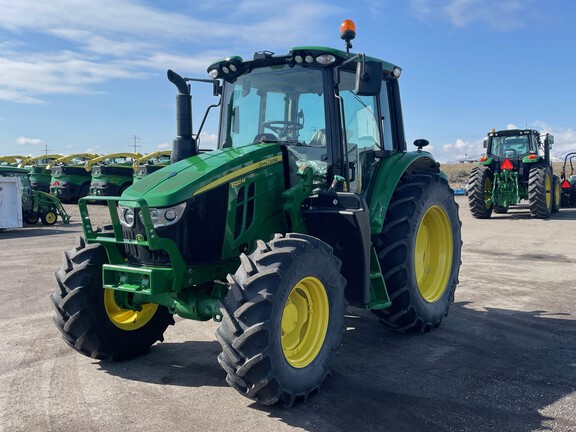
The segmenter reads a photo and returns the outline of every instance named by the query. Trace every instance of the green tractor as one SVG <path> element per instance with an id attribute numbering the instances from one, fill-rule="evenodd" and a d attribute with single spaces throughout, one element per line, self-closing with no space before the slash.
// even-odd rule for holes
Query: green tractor
<path id="1" fill-rule="evenodd" d="M 1 156 L 0 159 L 0 166 L 12 166 L 16 167 L 22 162 L 30 158 L 29 156 L 13 155 L 9 155 L 11 156 Z"/>
<path id="2" fill-rule="evenodd" d="M 561 207 L 569 207 L 576 206 L 576 176 L 574 170 L 573 160 L 576 159 L 576 152 L 570 152 L 566 154 L 561 175 Z M 570 165 L 570 174 L 567 174 L 567 165 L 568 161 Z"/>
<path id="3" fill-rule="evenodd" d="M 173 315 L 195 320 L 213 320 L 220 323 L 215 335 L 222 347 L 218 360 L 227 375 L 226 381 L 242 395 L 267 405 L 278 403 L 289 406 L 316 393 L 327 376 L 344 331 L 347 304 L 372 311 L 383 324 L 399 332 L 427 332 L 440 324 L 454 299 L 461 260 L 461 223 L 453 193 L 431 154 L 421 149 L 429 142 L 417 139 L 418 151 L 407 152 L 399 94 L 400 68 L 386 61 L 348 52 L 355 32 L 347 20 L 340 31 L 347 51 L 315 46 L 296 47 L 281 56 L 263 50 L 247 60 L 234 56 L 216 62 L 207 67 L 210 79 L 184 78 L 169 69 L 167 78 L 176 86 L 177 134 L 173 144 L 172 164 L 143 178 L 118 197 L 89 197 L 107 203 L 112 224 L 99 228 L 92 224 L 85 198 L 79 204 L 84 235 L 64 256 L 63 267 L 55 274 L 59 289 L 51 296 L 56 310 L 54 321 L 67 344 L 79 352 L 96 359 L 120 360 L 146 353 L 174 321 Z M 192 133 L 191 83 L 207 82 L 213 86 L 214 94 L 222 98 L 217 150 L 199 152 L 200 130 Z"/>
<path id="4" fill-rule="evenodd" d="M 489 218 L 492 213 L 506 213 L 511 206 L 519 204 L 523 200 L 528 200 L 531 216 L 539 218 L 548 218 L 551 214 L 559 211 L 561 191 L 559 178 L 553 174 L 553 169 L 550 160 L 550 150 L 554 141 L 553 135 L 547 134 L 541 135 L 538 131 L 529 129 L 521 130 L 490 131 L 484 141 L 486 153 L 472 170 L 467 185 L 470 211 L 475 218 L 482 219 Z"/>
<path id="5" fill-rule="evenodd" d="M 91 171 L 91 181 L 89 191 L 89 195 L 98 196 L 110 196 L 121 195 L 125 189 L 129 187 L 133 182 L 133 178 L 134 174 L 133 165 L 136 160 L 143 156 L 138 153 L 115 153 L 92 159 L 86 162 L 85 167 L 86 171 Z"/>
<path id="6" fill-rule="evenodd" d="M 140 180 L 144 177 L 170 164 L 171 160 L 171 150 L 163 150 L 150 153 L 134 161 L 133 165 L 134 173 L 134 177 L 133 181 L 136 182 Z"/>
<path id="7" fill-rule="evenodd" d="M 56 154 L 50 155 L 41 155 L 23 160 L 18 164 L 18 168 L 25 168 L 29 170 L 32 189 L 43 192 L 48 193 L 50 188 L 51 170 L 49 167 L 50 163 L 57 159 L 62 157 L 62 155 Z"/>
<path id="8" fill-rule="evenodd" d="M 44 225 L 54 225 L 59 215 L 65 224 L 69 224 L 70 218 L 58 199 L 47 193 L 33 189 L 30 178 L 30 173 L 28 169 L 21 168 L 10 166 L 0 166 L 0 177 L 16 177 L 20 178 L 22 189 L 22 215 L 24 223 L 29 224 L 36 224 L 40 219 Z"/>
<path id="9" fill-rule="evenodd" d="M 76 202 L 79 198 L 87 196 L 89 192 L 91 180 L 91 172 L 85 169 L 86 162 L 99 156 L 91 153 L 78 153 L 76 154 L 71 154 L 53 161 L 49 166 L 51 169 L 50 193 L 54 196 L 58 197 L 61 201 L 67 203 Z"/>

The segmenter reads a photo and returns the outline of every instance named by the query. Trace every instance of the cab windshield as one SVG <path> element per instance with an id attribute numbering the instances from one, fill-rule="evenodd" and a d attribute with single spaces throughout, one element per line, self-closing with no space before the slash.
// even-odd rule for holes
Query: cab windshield
<path id="1" fill-rule="evenodd" d="M 530 139 L 529 135 L 523 135 L 521 136 L 496 136 L 491 138 L 491 148 L 490 153 L 498 157 L 509 158 L 513 158 L 523 156 L 531 151 L 530 144 Z"/>
<path id="2" fill-rule="evenodd" d="M 234 83 L 226 83 L 224 92 L 221 131 L 219 147 L 238 147 L 261 142 L 277 142 L 289 144 L 326 147 L 325 133 L 326 123 L 324 101 L 325 90 L 322 69 L 296 67 L 292 68 L 286 65 L 256 68 L 251 73 L 240 76 Z"/>

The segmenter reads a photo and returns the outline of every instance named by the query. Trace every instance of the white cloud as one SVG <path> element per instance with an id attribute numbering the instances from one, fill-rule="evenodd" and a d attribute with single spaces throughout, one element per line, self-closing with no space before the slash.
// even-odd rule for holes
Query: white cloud
<path id="1" fill-rule="evenodd" d="M 217 147 L 217 135 L 215 134 L 210 134 L 206 132 L 201 132 L 199 142 L 200 140 L 200 144 L 201 148 L 206 149 L 213 149 Z"/>
<path id="2" fill-rule="evenodd" d="M 554 136 L 554 143 L 552 149 L 552 153 L 556 155 L 561 155 L 569 152 L 576 151 L 576 129 L 570 128 L 560 128 L 550 125 L 543 121 L 537 120 L 530 124 L 529 127 L 539 130 L 540 132 L 549 133 Z"/>
<path id="3" fill-rule="evenodd" d="M 472 141 L 468 141 L 458 138 L 455 141 L 443 144 L 441 149 L 433 153 L 436 159 L 441 162 L 455 162 L 461 159 L 467 159 L 479 157 L 483 150 L 482 143 L 482 139 Z"/>
<path id="4" fill-rule="evenodd" d="M 430 22 L 438 20 L 446 21 L 458 28 L 466 28 L 476 22 L 501 32 L 509 32 L 526 26 L 529 20 L 537 16 L 534 6 L 538 0 L 410 0 L 412 11 L 421 21 Z"/>
<path id="5" fill-rule="evenodd" d="M 16 139 L 16 143 L 19 145 L 23 146 L 28 145 L 42 145 L 43 143 L 42 139 L 34 138 L 20 137 Z"/>
<path id="6" fill-rule="evenodd" d="M 229 1 L 226 15 L 221 14 L 221 3 L 215 8 L 202 4 L 203 14 L 198 14 L 196 9 L 174 12 L 157 8 L 136 0 L 95 0 L 88 2 L 77 0 L 54 0 L 49 3 L 0 0 L 2 15 L 0 29 L 12 37 L 0 43 L 0 100 L 32 104 L 42 103 L 48 94 L 95 93 L 94 85 L 111 80 L 144 78 L 168 68 L 179 68 L 188 72 L 203 72 L 210 62 L 231 54 L 247 55 L 246 50 L 265 41 L 268 49 L 306 43 L 310 34 L 319 35 L 318 26 L 329 15 L 340 14 L 341 8 L 319 2 L 296 0 L 287 8 L 280 8 L 273 3 L 264 3 L 255 0 Z M 294 22 L 298 22 L 298 31 L 294 31 Z"/>

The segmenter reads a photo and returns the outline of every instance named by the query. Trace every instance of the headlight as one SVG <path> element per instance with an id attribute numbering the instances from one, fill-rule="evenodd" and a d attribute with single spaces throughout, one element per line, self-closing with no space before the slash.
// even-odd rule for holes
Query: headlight
<path id="1" fill-rule="evenodd" d="M 120 224 L 128 228 L 132 228 L 134 225 L 134 211 L 132 208 L 119 206 L 121 207 L 119 207 Z"/>
<path id="2" fill-rule="evenodd" d="M 186 207 L 186 203 L 183 203 L 176 206 L 164 208 L 149 208 L 151 220 L 155 228 L 162 227 L 174 224 L 181 218 L 184 213 Z M 140 217 L 143 223 L 141 214 L 140 213 Z"/>

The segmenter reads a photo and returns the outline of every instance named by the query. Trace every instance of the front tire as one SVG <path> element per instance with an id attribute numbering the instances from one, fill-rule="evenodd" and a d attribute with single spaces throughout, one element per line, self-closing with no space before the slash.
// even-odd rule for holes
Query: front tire
<path id="1" fill-rule="evenodd" d="M 403 175 L 390 201 L 381 234 L 374 237 L 374 244 L 392 305 L 386 309 L 372 311 L 379 317 L 381 322 L 397 331 L 428 331 L 439 325 L 453 301 L 461 262 L 461 224 L 453 194 L 446 181 L 437 175 L 425 173 Z"/>
<path id="2" fill-rule="evenodd" d="M 301 234 L 289 234 L 285 236 L 277 235 L 268 243 L 258 241 L 256 249 L 251 255 L 241 255 L 241 265 L 235 274 L 227 276 L 231 290 L 221 305 L 223 320 L 216 333 L 223 350 L 217 359 L 227 373 L 227 382 L 240 393 L 265 405 L 275 404 L 280 401 L 284 406 L 290 406 L 296 401 L 305 401 L 309 396 L 318 392 L 321 384 L 328 374 L 331 361 L 339 345 L 344 326 L 345 301 L 344 296 L 345 280 L 340 274 L 340 261 L 333 255 L 332 248 L 316 238 Z"/>
<path id="3" fill-rule="evenodd" d="M 62 334 L 64 341 L 77 351 L 89 357 L 97 359 L 118 360 L 128 359 L 147 352 L 156 341 L 163 340 L 163 334 L 168 325 L 175 324 L 173 319 L 166 307 L 150 304 L 143 305 L 140 312 L 122 308 L 115 302 L 115 291 L 102 288 L 102 266 L 107 260 L 104 248 L 98 244 L 86 245 L 83 239 L 79 237 L 76 247 L 64 253 L 62 268 L 55 275 L 60 291 L 51 295 L 56 312 L 53 321 Z"/>
<path id="4" fill-rule="evenodd" d="M 50 226 L 55 224 L 57 220 L 57 215 L 55 211 L 51 210 L 49 210 L 41 215 L 41 220 L 43 225 L 45 225 Z"/>
<path id="5" fill-rule="evenodd" d="M 554 196 L 552 185 L 552 178 L 549 168 L 543 165 L 536 165 L 530 170 L 529 174 L 528 191 L 530 212 L 533 217 L 542 218 L 549 218 L 552 211 Z"/>
<path id="6" fill-rule="evenodd" d="M 485 166 L 481 165 L 473 168 L 470 175 L 469 182 L 469 187 L 468 198 L 470 211 L 475 218 L 482 219 L 490 218 L 493 208 L 493 204 L 488 204 L 488 202 L 492 197 L 493 179 L 493 175 L 490 169 Z"/>

